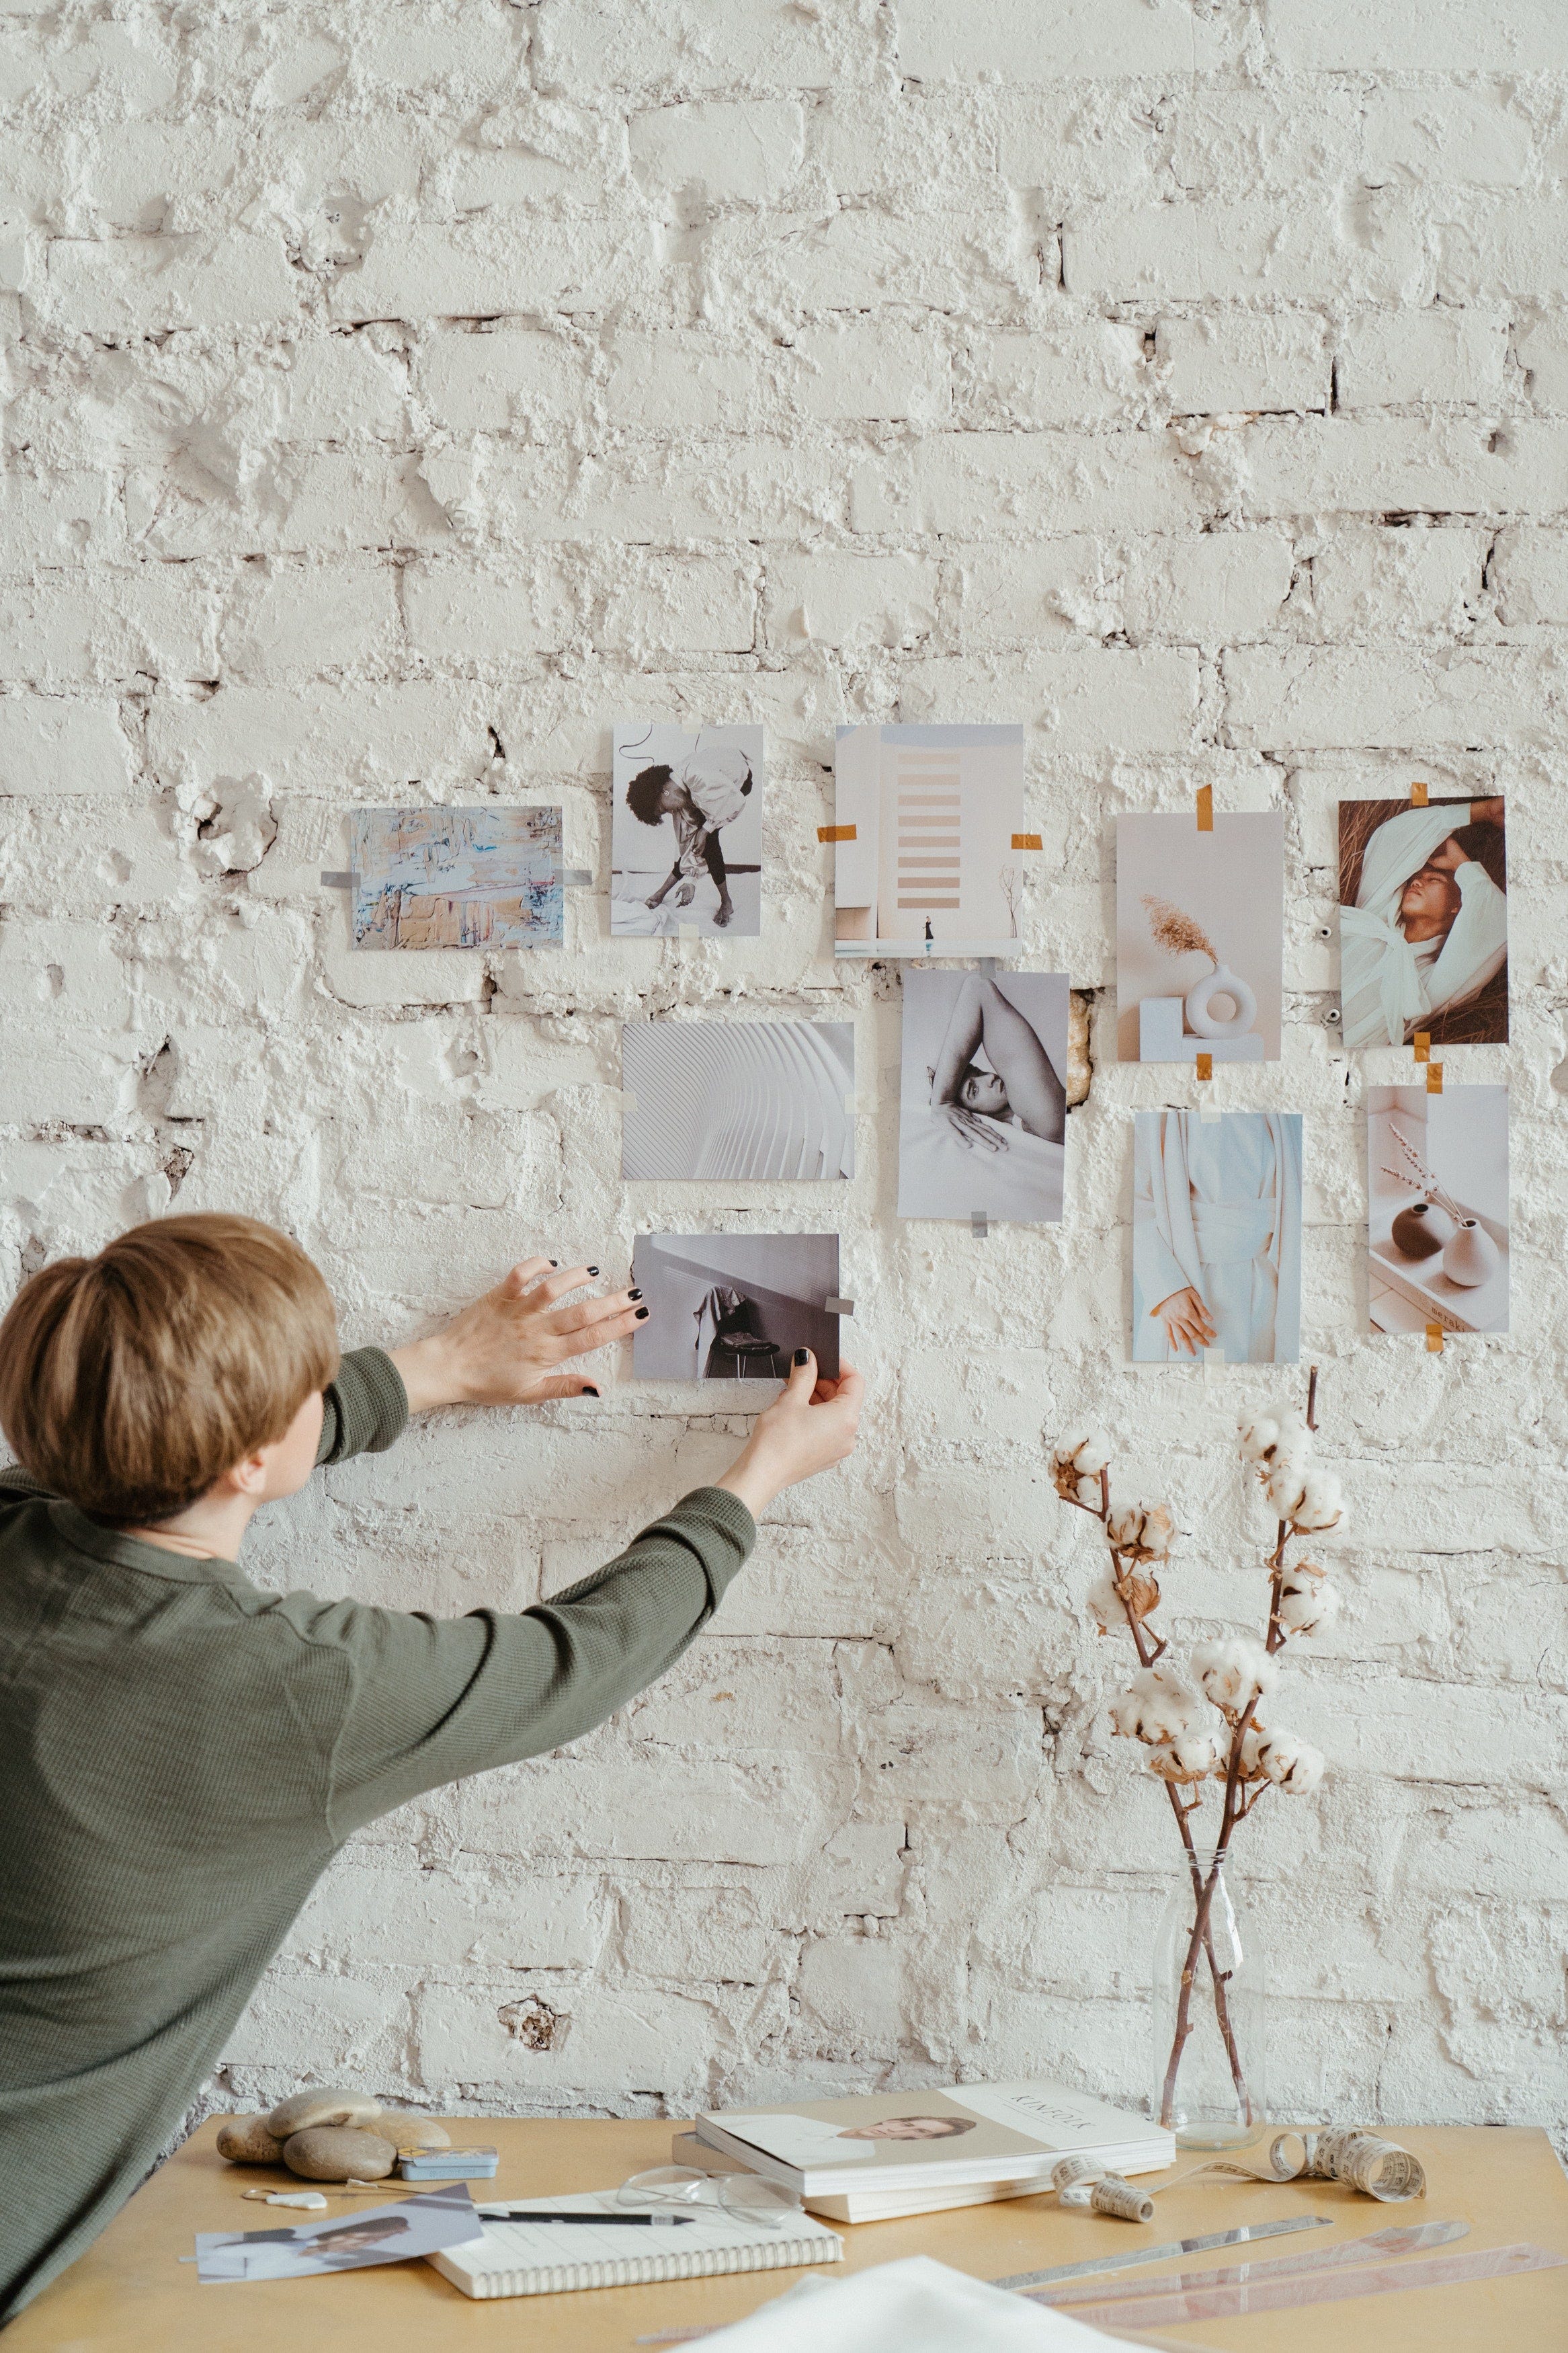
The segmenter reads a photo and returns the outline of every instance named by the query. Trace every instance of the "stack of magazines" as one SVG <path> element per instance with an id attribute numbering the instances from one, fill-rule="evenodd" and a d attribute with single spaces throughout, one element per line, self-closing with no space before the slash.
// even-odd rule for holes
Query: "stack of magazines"
<path id="1" fill-rule="evenodd" d="M 1050 2188 L 1052 2168 L 1065 2154 L 1087 2156 L 1121 2176 L 1154 2171 L 1174 2164 L 1176 2146 L 1172 2133 L 1067 2087 L 1039 2080 L 954 2085 L 942 2090 L 870 2094 L 829 2101 L 699 2115 L 694 2130 L 675 2137 L 674 2158 L 714 2172 L 744 2168 L 787 2185 L 815 2212 L 843 2222 L 889 2219 L 1030 2194 Z"/>

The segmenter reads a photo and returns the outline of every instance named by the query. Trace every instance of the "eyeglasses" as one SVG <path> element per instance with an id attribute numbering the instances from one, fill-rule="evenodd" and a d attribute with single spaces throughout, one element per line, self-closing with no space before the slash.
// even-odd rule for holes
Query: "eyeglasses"
<path id="1" fill-rule="evenodd" d="M 656 2211 L 700 2206 L 717 2207 L 742 2221 L 778 2229 L 805 2211 L 801 2202 L 789 2189 L 764 2177 L 747 2172 L 711 2177 L 685 2167 L 666 2167 L 638 2172 L 623 2183 L 614 2195 L 617 2206 Z"/>

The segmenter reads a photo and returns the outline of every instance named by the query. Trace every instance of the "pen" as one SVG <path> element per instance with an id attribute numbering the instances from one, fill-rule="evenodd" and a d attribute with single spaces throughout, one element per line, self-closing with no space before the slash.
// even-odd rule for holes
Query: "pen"
<path id="1" fill-rule="evenodd" d="M 557 2224 L 628 2224 L 663 2227 L 695 2222 L 699 2217 L 661 2213 L 586 2213 L 557 2212 L 531 2210 L 513 2210 L 499 2212 L 479 2209 L 481 2221 L 503 2221 Z"/>

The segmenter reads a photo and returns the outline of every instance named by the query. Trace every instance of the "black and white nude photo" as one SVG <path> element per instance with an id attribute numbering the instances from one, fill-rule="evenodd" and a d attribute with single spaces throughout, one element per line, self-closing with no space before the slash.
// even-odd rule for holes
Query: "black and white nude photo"
<path id="1" fill-rule="evenodd" d="M 969 1220 L 977 1210 L 1000 1220 L 1054 1222 L 1062 1218 L 1069 987 L 1065 974 L 1007 973 L 997 976 L 907 969 L 903 976 L 899 1216 Z"/>
<path id="2" fill-rule="evenodd" d="M 1341 1001 L 1343 1045 L 1353 1050 L 1406 1044 L 1424 1030 L 1434 1044 L 1508 1042 L 1509 1031 L 1505 800 L 1492 797 L 1412 805 L 1407 799 L 1340 802 Z"/>
<path id="3" fill-rule="evenodd" d="M 757 937 L 761 930 L 762 805 L 763 786 L 763 730 L 758 726 L 714 726 L 692 732 L 669 723 L 639 722 L 616 724 L 613 735 L 612 934 L 620 936 L 671 936 L 692 931 L 702 936 Z"/>

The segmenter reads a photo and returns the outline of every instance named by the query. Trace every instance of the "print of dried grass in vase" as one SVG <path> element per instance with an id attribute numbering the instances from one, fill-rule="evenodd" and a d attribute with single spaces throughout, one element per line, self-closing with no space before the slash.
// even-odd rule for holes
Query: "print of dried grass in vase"
<path id="1" fill-rule="evenodd" d="M 1110 1703 L 1114 1732 L 1143 1743 L 1149 1768 L 1163 1784 L 1184 1853 L 1176 1896 L 1162 1933 L 1172 1960 L 1163 1970 L 1157 1950 L 1153 1996 L 1156 2054 L 1153 2113 L 1187 2145 L 1219 2146 L 1247 2138 L 1264 2120 L 1261 1995 L 1224 1873 L 1235 1833 L 1271 1789 L 1301 1798 L 1317 1789 L 1325 1770 L 1322 1754 L 1275 1718 L 1270 1703 L 1279 1678 L 1279 1655 L 1289 1643 L 1309 1641 L 1338 1617 L 1340 1598 L 1314 1561 L 1286 1556 L 1293 1540 L 1342 1527 L 1345 1512 L 1338 1477 L 1313 1463 L 1318 1371 L 1311 1370 L 1305 1414 L 1291 1409 L 1244 1418 L 1238 1429 L 1241 1455 L 1253 1465 L 1276 1521 L 1275 1544 L 1264 1565 L 1267 1592 L 1262 1639 L 1241 1633 L 1195 1644 L 1184 1669 L 1153 1622 L 1176 1537 L 1173 1515 L 1166 1504 L 1112 1507 L 1109 1440 L 1093 1430 L 1057 1443 L 1049 1462 L 1058 1496 L 1101 1522 L 1110 1558 L 1088 1598 L 1102 1633 L 1127 1634 L 1138 1656 L 1138 1671 Z M 1204 1797 L 1212 1785 L 1220 1792 L 1217 1827 L 1204 1829 Z M 1205 2081 L 1205 2047 L 1215 2058 Z"/>
<path id="2" fill-rule="evenodd" d="M 1213 968 L 1186 992 L 1183 1011 L 1190 1032 L 1200 1037 L 1219 1038 L 1249 1032 L 1258 1012 L 1255 992 L 1226 965 L 1218 950 L 1197 922 L 1169 901 L 1145 892 L 1142 897 L 1152 938 L 1173 959 L 1194 953 L 1208 955 Z M 1234 1010 L 1226 1015 L 1215 1011 L 1215 1001 L 1228 1002 Z"/>

